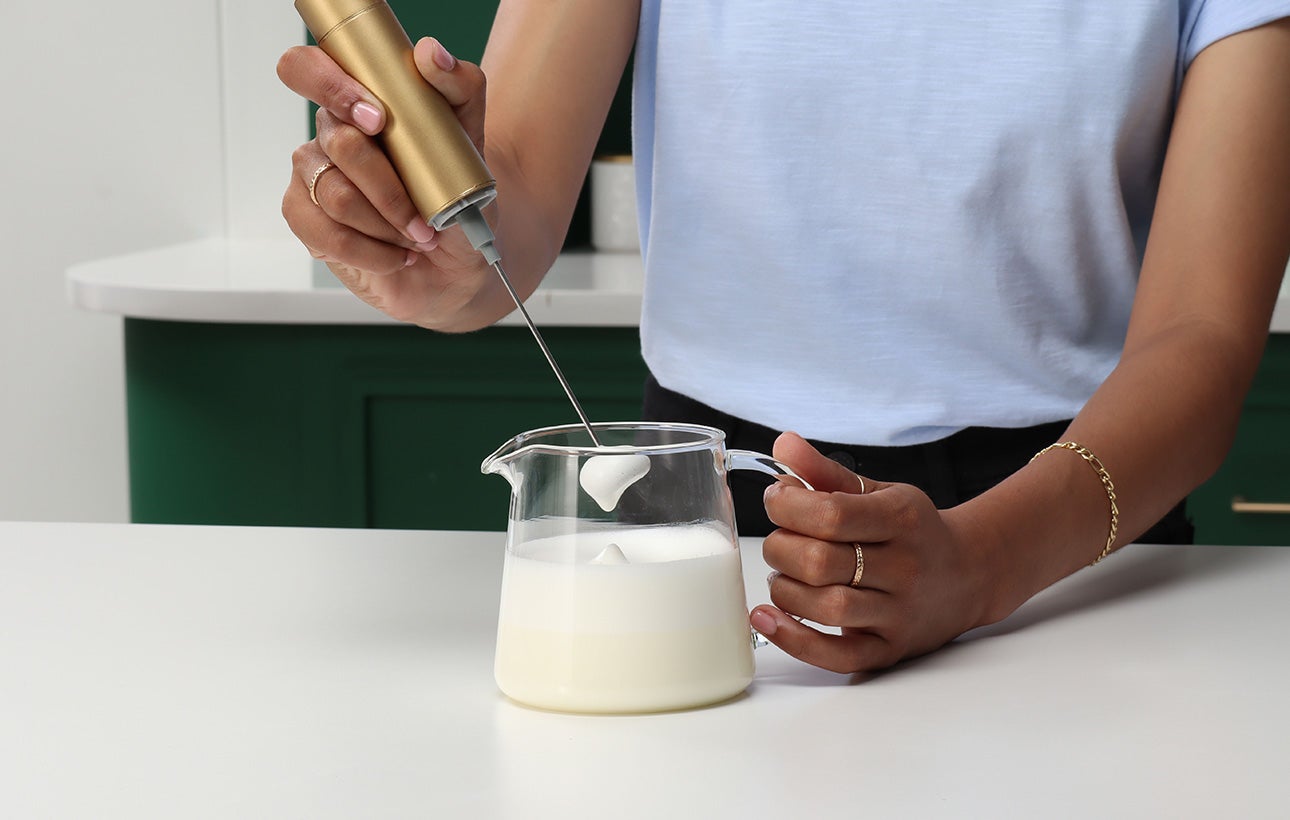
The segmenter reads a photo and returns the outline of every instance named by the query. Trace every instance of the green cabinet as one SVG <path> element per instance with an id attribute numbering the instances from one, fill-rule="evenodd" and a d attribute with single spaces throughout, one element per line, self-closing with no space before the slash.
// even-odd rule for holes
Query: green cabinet
<path id="1" fill-rule="evenodd" d="M 540 426 L 577 422 L 577 418 L 529 333 L 524 327 L 494 327 L 466 335 L 443 335 L 407 326 L 318 326 L 197 323 L 126 319 L 125 328 L 131 516 L 134 522 L 497 530 L 505 527 L 510 489 L 503 479 L 479 474 L 480 461 L 513 435 Z M 636 328 L 545 328 L 543 334 L 590 417 L 601 422 L 638 419 L 645 372 Z"/>
<path id="2" fill-rule="evenodd" d="M 503 529 L 510 490 L 504 480 L 479 474 L 479 462 L 511 436 L 536 427 L 577 422 L 576 416 L 525 327 L 494 327 L 466 335 L 443 335 L 407 326 L 330 326 L 200 323 L 127 319 L 125 325 L 131 515 L 135 522 L 460 529 Z M 1218 474 L 1193 494 L 1189 503 L 1200 543 L 1290 545 L 1290 513 L 1276 512 L 1290 502 L 1290 335 L 1273 335 L 1246 405 L 1234 447 Z M 546 327 L 543 333 L 591 418 L 602 422 L 639 419 L 644 369 L 637 329 Z"/>
<path id="3" fill-rule="evenodd" d="M 1264 545 L 1290 545 L 1290 334 L 1272 334 L 1253 386 L 1244 406 L 1235 442 L 1226 461 L 1214 477 L 1191 496 L 1189 505 L 1197 530 L 1197 543 Z"/>

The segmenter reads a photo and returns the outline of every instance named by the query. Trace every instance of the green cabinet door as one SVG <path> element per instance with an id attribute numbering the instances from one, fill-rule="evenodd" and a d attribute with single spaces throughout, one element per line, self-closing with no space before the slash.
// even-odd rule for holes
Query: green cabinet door
<path id="1" fill-rule="evenodd" d="M 125 323 L 131 513 L 135 522 L 504 530 L 510 490 L 502 478 L 479 474 L 480 461 L 513 435 L 536 427 L 577 422 L 576 416 L 528 331 L 521 327 L 496 327 L 465 335 L 444 335 L 405 326 L 301 326 L 191 323 L 128 319 Z M 543 333 L 590 417 L 600 422 L 638 419 L 645 373 L 636 328 L 549 328 Z"/>

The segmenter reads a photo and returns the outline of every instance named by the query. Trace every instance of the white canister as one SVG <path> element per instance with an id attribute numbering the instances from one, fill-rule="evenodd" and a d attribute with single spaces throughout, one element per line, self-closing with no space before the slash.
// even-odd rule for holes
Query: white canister
<path id="1" fill-rule="evenodd" d="M 634 166 L 630 155 L 599 156 L 593 161 L 591 171 L 591 241 L 595 250 L 614 252 L 640 252 L 634 177 Z"/>

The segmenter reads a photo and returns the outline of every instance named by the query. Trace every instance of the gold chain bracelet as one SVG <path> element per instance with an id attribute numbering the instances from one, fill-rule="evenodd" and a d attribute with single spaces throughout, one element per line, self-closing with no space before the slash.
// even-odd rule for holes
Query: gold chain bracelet
<path id="1" fill-rule="evenodd" d="M 1102 483 L 1108 497 L 1110 508 L 1110 522 L 1109 533 L 1105 546 L 1098 557 L 1089 566 L 1095 565 L 1106 557 L 1111 551 L 1117 536 L 1119 513 L 1114 485 L 1109 474 L 1100 460 L 1091 451 L 1075 442 L 1071 441 L 1065 441 L 1052 444 L 1042 449 L 1032 457 L 1031 462 L 1053 449 L 1067 449 L 1073 451 L 1086 461 L 1097 473 Z"/>

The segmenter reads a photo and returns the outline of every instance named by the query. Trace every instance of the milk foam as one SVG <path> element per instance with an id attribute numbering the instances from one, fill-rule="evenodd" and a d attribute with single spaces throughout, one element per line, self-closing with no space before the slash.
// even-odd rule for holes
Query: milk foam
<path id="1" fill-rule="evenodd" d="M 611 543 L 606 547 L 590 561 L 591 564 L 602 565 L 621 565 L 630 563 L 627 559 L 619 546 L 615 543 Z"/>
<path id="2" fill-rule="evenodd" d="M 643 453 L 633 453 L 595 455 L 587 459 L 580 470 L 579 483 L 605 512 L 614 511 L 624 491 L 650 471 L 650 459 Z"/>

